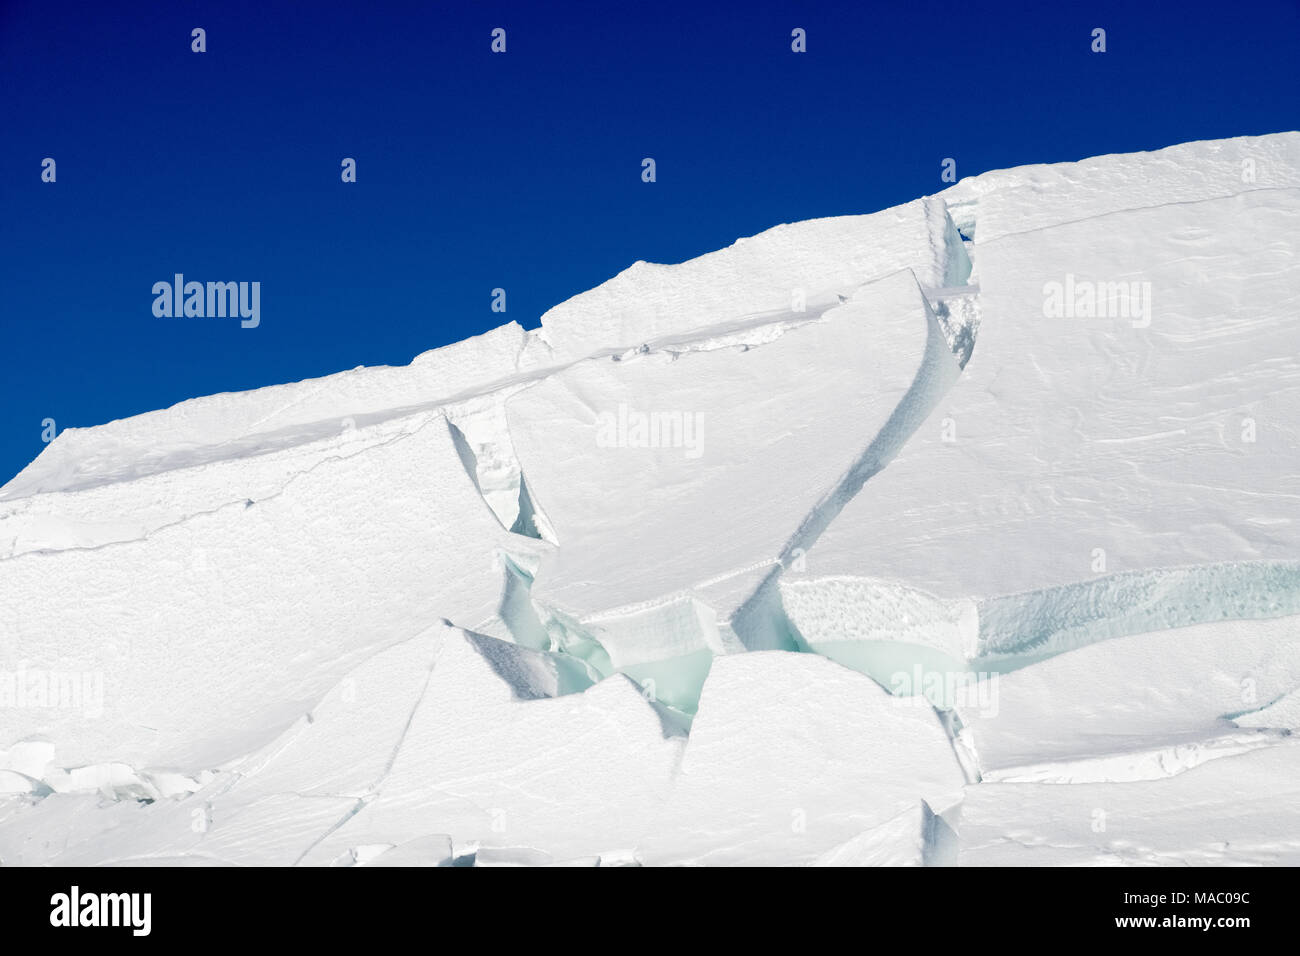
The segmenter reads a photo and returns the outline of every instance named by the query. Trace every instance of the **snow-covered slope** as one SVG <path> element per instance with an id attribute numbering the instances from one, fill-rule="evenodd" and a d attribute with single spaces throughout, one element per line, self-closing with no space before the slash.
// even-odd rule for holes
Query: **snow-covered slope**
<path id="1" fill-rule="evenodd" d="M 783 225 L 682 265 L 640 264 L 547 312 L 536 331 L 511 324 L 392 368 L 361 368 L 321 379 L 205 398 L 93 428 L 68 429 L 0 492 L 0 862 L 355 865 L 648 864 L 928 865 L 1002 863 L 1295 861 L 1296 705 L 1300 689 L 1300 133 L 1280 133 L 988 173 L 889 211 Z"/>

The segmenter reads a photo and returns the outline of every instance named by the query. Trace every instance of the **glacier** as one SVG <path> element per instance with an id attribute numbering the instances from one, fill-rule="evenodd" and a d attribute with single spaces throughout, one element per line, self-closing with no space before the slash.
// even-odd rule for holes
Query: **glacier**
<path id="1" fill-rule="evenodd" d="M 424 866 L 1297 864 L 1300 860 L 1300 371 L 1300 133 L 1284 132 L 984 173 L 890 210 L 785 224 L 680 265 L 638 264 L 546 312 L 534 330 L 513 322 L 396 367 L 361 368 L 303 382 L 204 397 L 96 427 L 66 429 L 0 492 L 0 865 Z"/>

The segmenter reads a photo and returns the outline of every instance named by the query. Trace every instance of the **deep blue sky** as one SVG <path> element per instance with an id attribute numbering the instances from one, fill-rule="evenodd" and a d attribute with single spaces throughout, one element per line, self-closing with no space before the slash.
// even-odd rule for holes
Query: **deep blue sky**
<path id="1" fill-rule="evenodd" d="M 714 5 L 676 0 L 577 3 L 429 0 L 419 3 L 194 2 L 114 3 L 0 0 L 0 373 L 0 483 L 41 452 L 41 419 L 82 427 L 172 404 L 192 396 L 303 379 L 365 364 L 404 364 L 418 353 L 514 319 L 531 328 L 545 309 L 641 260 L 679 262 L 784 221 L 878 210 L 940 189 L 940 160 L 954 156 L 960 173 L 1300 127 L 1300 15 L 1294 0 L 1241 3 L 758 3 Z M 195 280 L 261 280 L 262 326 L 246 331 L 233 320 L 155 319 L 151 286 L 178 271 Z M 342 157 L 358 159 L 358 183 L 340 183 Z M 508 314 L 490 312 L 490 291 L 508 290 Z M 490 31 L 507 29 L 508 53 L 490 53 Z M 1090 53 L 1090 31 L 1107 29 L 1108 53 Z M 790 52 L 790 30 L 807 29 L 808 53 Z M 208 52 L 191 53 L 190 30 L 206 28 Z M 658 161 L 658 183 L 640 182 L 644 156 Z M 40 182 L 41 159 L 56 158 L 57 183 Z"/>

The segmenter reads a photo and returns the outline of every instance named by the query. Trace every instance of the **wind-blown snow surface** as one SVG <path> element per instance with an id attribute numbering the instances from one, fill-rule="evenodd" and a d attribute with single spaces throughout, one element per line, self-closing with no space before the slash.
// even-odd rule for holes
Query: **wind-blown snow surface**
<path id="1" fill-rule="evenodd" d="M 0 861 L 7 864 L 414 865 L 1296 863 L 1300 851 L 1300 431 L 1300 133 L 1285 133 L 989 173 L 890 211 L 784 225 L 679 266 L 639 264 L 548 312 L 535 332 L 511 324 L 395 368 L 360 369 L 308 382 L 203 398 L 95 428 L 67 430 L 0 492 Z"/>

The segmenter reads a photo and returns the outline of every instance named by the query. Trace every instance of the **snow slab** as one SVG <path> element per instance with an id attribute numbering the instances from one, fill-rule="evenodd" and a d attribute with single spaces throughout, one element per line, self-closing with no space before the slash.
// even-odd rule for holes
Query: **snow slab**
<path id="1" fill-rule="evenodd" d="M 507 404 L 511 435 L 534 502 L 548 517 L 560 546 L 542 556 L 530 592 L 561 645 L 597 644 L 615 670 L 691 655 L 766 646 L 766 636 L 737 630 L 736 612 L 898 449 L 960 372 L 933 313 L 911 273 L 901 273 L 861 287 L 850 299 L 760 348 L 678 354 L 658 351 L 583 362 L 513 396 Z"/>
<path id="2" fill-rule="evenodd" d="M 985 693 L 959 695 L 956 710 L 962 725 L 960 742 L 975 754 L 982 781 L 1074 783 L 1141 780 L 1178 774 L 1206 760 L 1286 741 L 1285 731 L 1266 719 L 1254 722 L 1260 729 L 1237 730 L 1231 716 L 1256 709 L 1300 688 L 1300 616 L 1275 619 L 1221 621 L 1125 637 L 1085 647 L 1008 674 L 987 676 Z"/>
<path id="3" fill-rule="evenodd" d="M 20 741 L 39 738 L 55 745 L 54 766 L 71 767 L 116 761 L 138 768 L 212 768 L 262 745 L 299 717 L 356 662 L 445 618 L 471 625 L 495 617 L 505 581 L 500 556 L 509 539 L 473 487 L 458 460 L 445 421 L 433 419 L 421 429 L 348 458 L 327 460 L 290 480 L 278 494 L 259 501 L 239 502 L 161 529 L 144 539 L 94 548 L 30 553 L 0 562 L 0 593 L 24 596 L 1 607 L 6 667 L 20 685 L 47 689 L 43 707 L 33 695 L 25 706 L 0 707 L 0 752 Z"/>
<path id="4" fill-rule="evenodd" d="M 121 792 L 59 794 L 37 801 L 11 821 L 0 822 L 0 861 L 96 865 L 190 854 L 238 865 L 294 865 L 331 837 L 359 814 L 364 824 L 389 813 L 388 796 L 401 789 L 404 747 L 423 743 L 424 720 L 437 724 L 436 734 L 459 731 L 470 739 L 476 717 L 491 721 L 511 714 L 521 747 L 564 747 L 543 734 L 531 739 L 533 710 L 516 711 L 509 706 L 565 694 L 580 694 L 590 684 L 576 677 L 570 660 L 441 625 L 373 656 L 349 672 L 308 715 L 258 751 L 214 775 L 192 792 L 151 802 L 124 799 Z M 451 838 L 422 829 L 419 815 L 413 815 L 415 829 L 391 839 L 360 838 L 319 862 L 346 865 L 440 865 L 452 854 L 439 856 L 430 849 Z M 681 741 L 666 738 L 655 708 L 634 691 L 625 697 L 612 685 L 595 694 L 578 714 L 608 725 L 617 724 L 618 714 L 606 714 L 594 700 L 620 700 L 639 717 L 651 749 L 666 754 L 667 767 L 674 763 Z M 48 816 L 69 833 L 61 844 L 32 846 L 22 836 Z M 478 756 L 473 748 L 459 765 L 439 760 L 441 771 L 475 773 L 464 765 Z M 107 830 L 82 841 L 78 827 L 98 820 Z M 419 784 L 454 789 L 458 785 L 434 774 Z M 494 758 L 508 780 L 511 754 Z M 565 725 L 579 735 L 589 732 L 580 718 Z M 494 765 L 491 756 L 479 762 L 483 771 Z M 468 701 L 468 713 L 448 713 Z"/>
<path id="5" fill-rule="evenodd" d="M 679 265 L 661 265 L 639 262 L 610 280 L 549 310 L 541 319 L 543 339 L 562 354 L 587 355 L 594 344 L 611 351 L 665 339 L 701 328 L 703 315 L 716 326 L 745 317 L 788 313 L 797 296 L 802 296 L 809 308 L 824 307 L 862 284 L 909 269 L 924 288 L 964 285 L 971 266 L 943 201 L 926 197 L 870 215 L 817 219 L 782 225 Z"/>
<path id="6" fill-rule="evenodd" d="M 1294 422 L 1300 419 L 1300 266 L 1295 237 L 1300 229 L 1300 188 L 1241 188 L 1236 194 L 1075 217 L 1024 232 L 976 232 L 981 314 L 977 345 L 964 373 L 889 467 L 848 505 L 797 568 L 783 575 L 781 596 L 805 645 L 844 660 L 873 657 L 873 649 L 845 646 L 882 636 L 903 611 L 900 639 L 930 653 L 1001 670 L 1106 637 L 1230 618 L 1263 618 L 1300 613 L 1300 474 Z M 1151 309 L 1142 317 L 1047 316 L 1049 283 L 1074 284 L 1072 306 L 1087 311 L 1082 289 L 1105 289 L 1099 283 L 1135 283 Z M 980 216 L 1021 216 L 981 199 Z M 1298 137 L 1285 133 L 1270 147 L 1291 155 Z M 1124 163 L 1150 162 L 1155 177 L 1165 161 L 1157 154 Z M 1216 180 L 1213 194 L 1235 188 Z"/>
<path id="7" fill-rule="evenodd" d="M 685 741 L 629 679 L 616 676 L 581 691 L 557 697 L 537 696 L 538 685 L 502 675 L 546 674 L 551 656 L 451 628 L 428 640 L 440 641 L 428 680 L 399 739 L 385 748 L 389 764 L 352 811 L 302 856 L 305 864 L 329 864 L 358 846 L 402 843 L 432 833 L 451 833 L 458 847 L 533 847 L 560 861 L 633 848 L 642 828 L 666 794 Z"/>
<path id="8" fill-rule="evenodd" d="M 981 249 L 985 243 L 1016 233 L 1029 232 L 1117 212 L 1222 198 L 1254 190 L 1300 188 L 1300 132 L 1283 133 L 1184 143 L 1153 151 L 1104 155 L 1069 163 L 1028 165 L 967 177 L 934 197 L 943 200 L 960 233 Z"/>
<path id="9" fill-rule="evenodd" d="M 810 864 L 860 835 L 926 803 L 941 811 L 960 801 L 964 778 L 943 727 L 931 709 L 891 696 L 866 677 L 818 656 L 777 651 L 762 651 L 717 658 L 709 675 L 672 795 L 640 847 L 645 864 L 752 865 Z"/>
<path id="10" fill-rule="evenodd" d="M 1169 779 L 1116 784 L 1090 783 L 1065 786 L 1039 783 L 982 784 L 968 788 L 961 812 L 958 866 L 1153 866 L 1300 865 L 1300 741 L 1212 761 Z"/>

